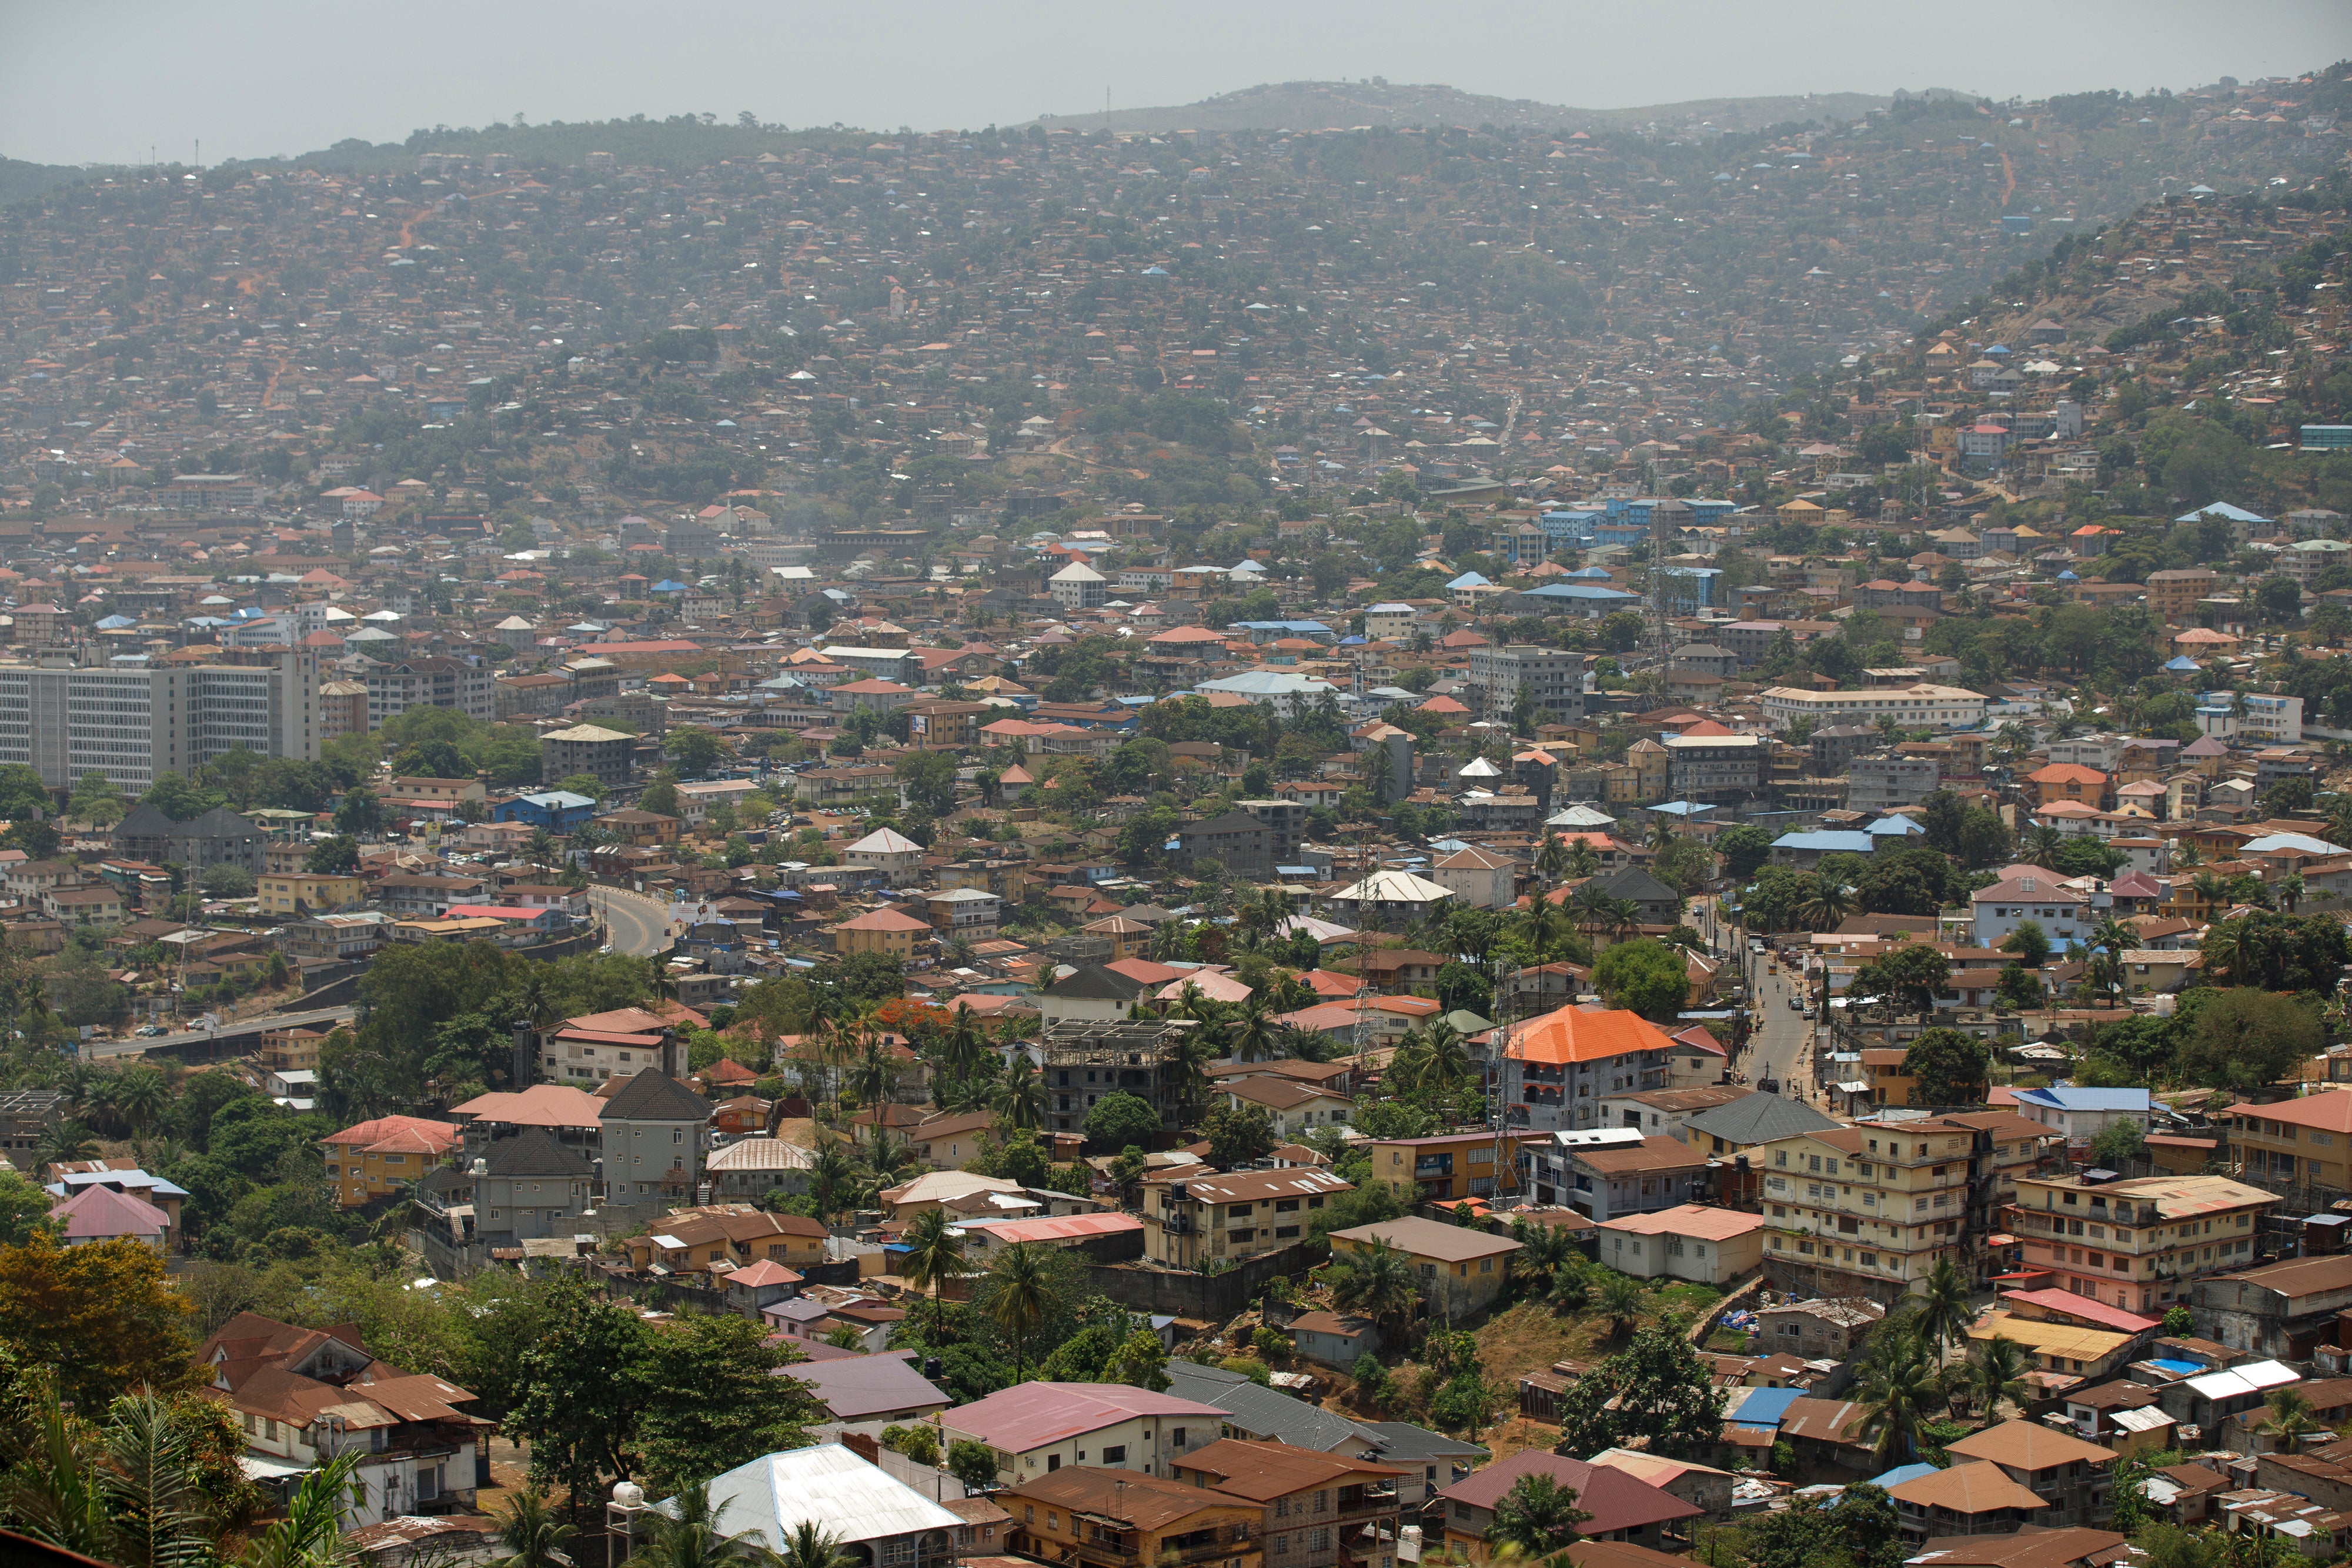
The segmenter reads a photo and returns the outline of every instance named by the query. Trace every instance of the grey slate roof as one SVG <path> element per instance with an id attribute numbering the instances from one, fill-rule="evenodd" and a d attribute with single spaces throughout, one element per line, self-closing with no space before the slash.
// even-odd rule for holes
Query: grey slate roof
<path id="1" fill-rule="evenodd" d="M 1049 987 L 1049 994 L 1063 998 L 1125 1002 L 1132 1000 L 1145 988 L 1143 983 L 1098 965 L 1086 965 Z"/>
<path id="2" fill-rule="evenodd" d="M 1332 1452 L 1351 1437 L 1374 1440 L 1360 1424 L 1296 1398 L 1265 1388 L 1244 1376 L 1220 1368 L 1171 1360 L 1166 1370 L 1171 1380 L 1168 1394 L 1215 1406 L 1234 1416 L 1234 1427 L 1253 1436 L 1318 1452 Z"/>
<path id="3" fill-rule="evenodd" d="M 1389 1463 L 1404 1464 L 1456 1458 L 1473 1460 L 1487 1458 L 1490 1451 L 1480 1446 L 1444 1437 L 1408 1422 L 1392 1421 L 1358 1424 L 1381 1440 L 1381 1459 Z"/>
<path id="4" fill-rule="evenodd" d="M 1759 1092 L 1685 1118 L 1685 1128 L 1743 1147 L 1792 1135 L 1815 1133 L 1841 1125 L 1811 1105 Z"/>
<path id="5" fill-rule="evenodd" d="M 482 1157 L 487 1176 L 498 1177 L 558 1177 L 567 1179 L 583 1179 L 593 1176 L 593 1168 L 586 1158 L 577 1152 L 560 1144 L 544 1130 L 531 1127 L 511 1137 L 495 1140 Z"/>
<path id="6" fill-rule="evenodd" d="M 1682 901 L 1680 894 L 1647 872 L 1636 867 L 1627 866 L 1600 880 L 1600 887 L 1610 896 L 1644 904 L 1665 904 L 1680 908 Z"/>
<path id="7" fill-rule="evenodd" d="M 710 1114 L 709 1103 L 673 1079 L 650 1068 L 636 1073 L 606 1102 L 599 1113 L 599 1120 L 642 1122 L 706 1122 Z"/>

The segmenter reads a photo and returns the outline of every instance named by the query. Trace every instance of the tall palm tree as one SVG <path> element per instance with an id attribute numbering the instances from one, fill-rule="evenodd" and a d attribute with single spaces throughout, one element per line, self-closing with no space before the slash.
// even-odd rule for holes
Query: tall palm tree
<path id="1" fill-rule="evenodd" d="M 1533 869 L 1539 883 L 1556 883 L 1566 874 L 1569 855 L 1556 831 L 1547 828 L 1533 857 Z"/>
<path id="2" fill-rule="evenodd" d="M 1409 1256 L 1376 1237 L 1369 1245 L 1334 1255 L 1325 1273 L 1336 1306 L 1343 1312 L 1364 1317 L 1385 1329 L 1395 1329 L 1401 1336 L 1420 1292 Z"/>
<path id="3" fill-rule="evenodd" d="M 536 1486 L 509 1493 L 505 1506 L 491 1514 L 498 1523 L 498 1538 L 506 1553 L 493 1560 L 492 1568 L 571 1568 L 572 1560 L 563 1546 L 577 1531 L 550 1502 L 546 1493 Z"/>
<path id="4" fill-rule="evenodd" d="M 1934 1355 L 1918 1335 L 1916 1323 L 1882 1325 L 1855 1390 L 1864 1409 L 1863 1433 L 1873 1439 L 1873 1461 L 1884 1465 L 1908 1462 L 1917 1456 L 1920 1429 L 1945 1401 L 1943 1378 Z"/>
<path id="5" fill-rule="evenodd" d="M 2002 1400 L 2022 1406 L 2027 1393 L 2022 1375 L 2028 1367 L 2024 1347 L 2000 1334 L 1979 1345 L 1975 1355 L 1967 1365 L 1963 1381 L 1967 1395 L 1986 1424 L 1997 1419 Z"/>
<path id="6" fill-rule="evenodd" d="M 1676 841 L 1677 837 L 1673 821 L 1664 816 L 1653 816 L 1645 838 L 1646 847 L 1654 852 L 1663 852 Z"/>
<path id="7" fill-rule="evenodd" d="M 1642 913 L 1639 905 L 1630 899 L 1611 897 L 1606 899 L 1601 914 L 1603 928 L 1612 940 L 1623 940 L 1638 936 L 1642 923 Z"/>
<path id="8" fill-rule="evenodd" d="M 1263 1061 L 1278 1054 L 1271 1009 L 1263 995 L 1253 995 L 1244 1001 L 1235 1022 L 1233 1044 L 1235 1060 L 1246 1062 Z"/>
<path id="9" fill-rule="evenodd" d="M 880 1193 L 894 1188 L 919 1173 L 921 1168 L 907 1138 L 893 1135 L 878 1124 L 870 1130 L 868 1140 L 861 1154 L 863 1166 L 858 1184 L 859 1195 L 870 1204 L 877 1201 Z"/>
<path id="10" fill-rule="evenodd" d="M 2053 826 L 2037 825 L 2025 834 L 2019 846 L 2020 858 L 2022 862 L 2045 869 L 2053 869 L 2058 853 L 2064 844 L 2064 836 Z"/>
<path id="11" fill-rule="evenodd" d="M 887 1042 L 879 1033 L 867 1033 L 846 1075 L 846 1085 L 862 1105 L 877 1110 L 889 1101 L 897 1082 L 897 1066 Z"/>
<path id="12" fill-rule="evenodd" d="M 1048 1092 L 1042 1074 L 1032 1059 L 1024 1052 L 1015 1056 L 996 1086 L 992 1107 L 1013 1128 L 1035 1129 L 1043 1125 L 1048 1108 Z"/>
<path id="13" fill-rule="evenodd" d="M 1520 1250 L 1510 1258 L 1510 1272 L 1516 1277 L 1546 1285 L 1575 1249 L 1564 1228 L 1548 1225 L 1530 1225 L 1523 1219 L 1513 1221 L 1512 1237 L 1520 1243 Z"/>
<path id="14" fill-rule="evenodd" d="M 900 1265 L 900 1274 L 918 1290 L 931 1292 L 933 1323 L 940 1320 L 940 1292 L 946 1281 L 965 1275 L 971 1268 L 964 1256 L 964 1239 L 950 1224 L 945 1210 L 933 1207 L 918 1216 L 901 1237 L 908 1252 Z"/>
<path id="15" fill-rule="evenodd" d="M 2216 873 L 2210 871 L 2199 871 L 2190 879 L 2190 886 L 2200 903 L 2204 906 L 2209 919 L 2212 910 L 2221 906 L 2228 897 L 2227 883 Z"/>
<path id="16" fill-rule="evenodd" d="M 1796 915 L 1808 928 L 1817 931 L 1832 931 L 1852 915 L 1858 906 L 1853 894 L 1837 876 L 1818 873 L 1812 878 Z"/>
<path id="17" fill-rule="evenodd" d="M 173 1100 L 167 1082 L 161 1069 L 142 1062 L 122 1071 L 115 1091 L 115 1108 L 135 1134 L 142 1134 L 167 1114 Z"/>
<path id="18" fill-rule="evenodd" d="M 2273 890 L 2278 902 L 2288 914 L 2293 914 L 2300 901 L 2305 896 L 2305 885 L 2300 874 L 2291 873 L 2274 884 Z"/>
<path id="19" fill-rule="evenodd" d="M 1027 1338 L 1054 1309 L 1055 1291 L 1043 1243 L 1021 1242 L 1003 1248 L 993 1260 L 986 1276 L 983 1307 L 992 1322 L 1013 1338 L 1016 1351 L 1016 1382 L 1025 1381 L 1025 1350 Z"/>
<path id="20" fill-rule="evenodd" d="M 238 1568 L 339 1568 L 353 1560 L 343 1542 L 340 1517 L 351 1504 L 360 1452 L 337 1454 L 305 1475 L 290 1499 L 286 1514 L 251 1541 L 237 1560 Z"/>
<path id="21" fill-rule="evenodd" d="M 1969 1302 L 1969 1281 L 1948 1256 L 1938 1258 L 1927 1280 L 1925 1292 L 1916 1318 L 1922 1341 L 1940 1354 L 1946 1345 L 1962 1343 L 1975 1317 Z"/>
<path id="22" fill-rule="evenodd" d="M 1520 1475 L 1495 1507 L 1484 1540 L 1490 1546 L 1530 1561 L 1540 1560 L 1569 1546 L 1577 1537 L 1577 1526 L 1594 1518 L 1591 1513 L 1578 1507 L 1578 1492 L 1545 1474 Z"/>
<path id="23" fill-rule="evenodd" d="M 853 1200 L 858 1176 L 856 1166 L 838 1145 L 828 1143 L 814 1155 L 810 1168 L 810 1191 L 819 1209 L 820 1218 L 829 1219 L 847 1207 Z"/>
<path id="24" fill-rule="evenodd" d="M 1596 873 L 1600 868 L 1600 858 L 1584 835 L 1580 834 L 1571 842 L 1569 852 L 1568 874 L 1572 877 L 1589 877 Z"/>

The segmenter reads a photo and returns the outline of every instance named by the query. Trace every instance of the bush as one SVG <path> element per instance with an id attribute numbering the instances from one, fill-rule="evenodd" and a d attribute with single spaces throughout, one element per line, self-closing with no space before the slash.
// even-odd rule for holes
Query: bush
<path id="1" fill-rule="evenodd" d="M 1283 1331 L 1269 1324 L 1262 1324 L 1253 1333 L 1252 1341 L 1260 1357 L 1268 1361 L 1286 1360 L 1292 1350 L 1291 1339 Z"/>
<path id="2" fill-rule="evenodd" d="M 1232 1356 L 1224 1358 L 1219 1363 L 1223 1370 L 1245 1376 L 1261 1386 L 1271 1387 L 1269 1370 L 1265 1363 L 1255 1357 Z"/>

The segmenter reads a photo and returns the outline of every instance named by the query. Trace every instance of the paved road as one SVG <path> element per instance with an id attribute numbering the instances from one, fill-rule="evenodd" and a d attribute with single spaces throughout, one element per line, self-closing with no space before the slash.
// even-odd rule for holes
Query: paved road
<path id="1" fill-rule="evenodd" d="M 83 1044 L 82 1054 L 88 1058 L 109 1058 L 139 1054 L 160 1048 L 247 1035 L 267 1030 L 285 1028 L 331 1026 L 351 1020 L 355 1011 L 349 1006 L 257 1016 L 230 1022 L 216 1031 L 199 1030 L 181 1031 L 156 1037 L 91 1040 Z"/>
<path id="2" fill-rule="evenodd" d="M 1799 1099 L 1810 1089 L 1811 1071 L 1809 1051 L 1811 1026 L 1805 1015 L 1789 1006 L 1801 983 L 1783 964 L 1780 975 L 1769 974 L 1769 956 L 1748 953 L 1746 935 L 1738 926 L 1717 920 L 1712 898 L 1692 901 L 1689 920 L 1706 937 L 1712 949 L 1738 966 L 1750 983 L 1748 988 L 1753 1030 L 1748 1049 L 1737 1070 L 1751 1087 L 1769 1077 L 1779 1081 L 1783 1095 Z"/>
<path id="3" fill-rule="evenodd" d="M 650 956 L 668 946 L 667 906 L 656 899 L 618 889 L 596 887 L 591 890 L 592 906 L 606 919 L 611 945 L 618 951 L 639 956 Z"/>

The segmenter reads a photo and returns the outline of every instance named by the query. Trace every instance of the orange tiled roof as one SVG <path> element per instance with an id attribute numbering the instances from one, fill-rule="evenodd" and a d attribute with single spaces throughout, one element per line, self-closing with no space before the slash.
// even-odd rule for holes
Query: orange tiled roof
<path id="1" fill-rule="evenodd" d="M 1596 1061 L 1646 1051 L 1671 1051 L 1674 1041 L 1654 1025 L 1631 1010 L 1584 1010 L 1570 1006 L 1531 1020 L 1515 1031 L 1505 1054 L 1522 1061 L 1555 1064 Z"/>

